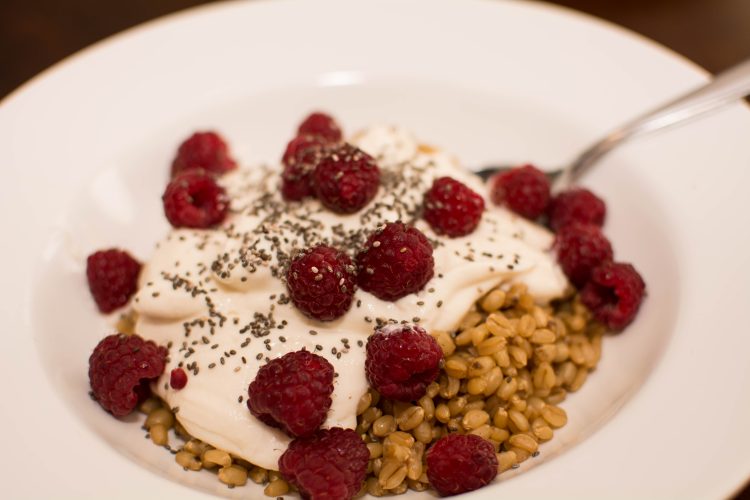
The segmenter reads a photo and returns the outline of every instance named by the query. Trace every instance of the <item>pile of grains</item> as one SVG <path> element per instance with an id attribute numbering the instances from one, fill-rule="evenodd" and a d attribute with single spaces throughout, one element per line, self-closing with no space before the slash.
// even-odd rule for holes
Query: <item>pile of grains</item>
<path id="1" fill-rule="evenodd" d="M 368 494 L 379 496 L 403 492 L 409 489 L 421 491 L 429 488 L 424 461 L 425 449 L 448 433 L 475 434 L 490 441 L 496 449 L 500 474 L 539 454 L 539 445 L 552 439 L 554 430 L 567 424 L 567 414 L 559 405 L 568 393 L 578 391 L 599 361 L 604 328 L 592 321 L 589 313 L 575 295 L 548 307 L 538 307 L 523 285 L 513 285 L 508 291 L 495 289 L 479 301 L 474 309 L 465 316 L 457 332 L 431 332 L 443 350 L 445 362 L 438 381 L 429 386 L 425 396 L 412 404 L 384 400 L 371 390 L 360 401 L 357 431 L 362 435 L 372 454 L 365 487 Z"/>
<path id="2" fill-rule="evenodd" d="M 575 294 L 547 306 L 538 306 L 522 284 L 515 284 L 505 290 L 498 288 L 485 295 L 465 316 L 456 332 L 430 332 L 444 351 L 444 362 L 439 379 L 428 387 L 427 394 L 417 401 L 408 403 L 386 400 L 372 389 L 362 396 L 357 410 L 358 424 L 356 429 L 370 450 L 368 477 L 361 492 L 379 496 L 404 493 L 408 489 L 423 491 L 429 488 L 425 463 L 425 452 L 431 444 L 448 433 L 475 434 L 491 441 L 497 453 L 499 473 L 515 468 L 522 462 L 539 454 L 539 446 L 553 438 L 554 430 L 566 425 L 568 415 L 560 406 L 568 393 L 578 391 L 600 359 L 604 327 L 594 320 Z M 274 498 L 292 490 L 278 472 L 265 470 L 192 438 L 181 427 L 170 410 L 154 398 L 141 404 L 141 410 L 149 415 L 144 426 L 155 444 L 167 447 L 186 471 L 208 469 L 216 472 L 219 480 L 231 487 L 243 486 L 249 480 L 265 486 L 264 493 Z M 167 433 L 171 427 L 184 443 L 176 448 L 169 447 Z"/>

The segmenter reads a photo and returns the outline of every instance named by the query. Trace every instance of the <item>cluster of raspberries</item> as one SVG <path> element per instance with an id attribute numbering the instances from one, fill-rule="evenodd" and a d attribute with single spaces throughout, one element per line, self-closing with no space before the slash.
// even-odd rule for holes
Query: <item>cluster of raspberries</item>
<path id="1" fill-rule="evenodd" d="M 645 284 L 641 276 L 631 264 L 613 261 L 614 254 L 611 244 L 602 231 L 606 213 L 606 203 L 586 188 L 571 188 L 554 197 L 550 196 L 550 184 L 545 174 L 531 165 L 525 165 L 496 175 L 491 181 L 491 197 L 494 203 L 505 206 L 522 216 L 533 220 L 545 218 L 549 227 L 556 233 L 554 248 L 561 267 L 571 282 L 579 289 L 582 302 L 591 310 L 596 319 L 612 330 L 621 331 L 634 320 L 645 293 Z"/>
<path id="2" fill-rule="evenodd" d="M 373 158 L 353 145 L 342 142 L 341 128 L 332 117 L 324 113 L 316 112 L 307 117 L 298 128 L 296 137 L 289 142 L 282 157 L 281 194 L 288 201 L 298 201 L 308 197 L 317 197 L 325 207 L 337 213 L 348 214 L 357 212 L 373 199 L 377 192 L 380 180 L 380 171 Z M 484 201 L 482 197 L 460 182 L 448 177 L 444 177 L 436 180 L 424 199 L 424 218 L 438 234 L 456 237 L 470 234 L 479 223 L 484 207 Z"/>
<path id="3" fill-rule="evenodd" d="M 280 474 L 298 489 L 304 498 L 330 498 L 351 499 L 358 493 L 367 474 L 370 452 L 355 430 L 336 427 L 321 429 L 332 403 L 334 368 L 326 359 L 305 350 L 288 353 L 263 365 L 248 388 L 247 406 L 252 414 L 265 424 L 280 429 L 294 439 L 278 461 Z M 385 397 L 400 401 L 413 401 L 424 396 L 428 385 L 436 380 L 439 374 L 443 353 L 435 339 L 417 325 L 389 325 L 379 329 L 367 340 L 365 369 L 367 380 Z M 107 410 L 117 417 L 129 414 L 148 393 L 148 384 L 163 374 L 168 350 L 138 336 L 116 334 L 104 338 L 96 347 L 89 360 L 89 376 L 93 397 Z M 438 440 L 427 453 L 428 479 L 441 495 L 452 495 L 483 487 L 495 477 L 498 465 L 493 445 L 478 436 L 449 435 Z M 182 389 L 188 381 L 182 368 L 170 373 L 170 384 L 176 389 Z"/>
<path id="4" fill-rule="evenodd" d="M 231 157 L 227 144 L 217 132 L 195 132 L 180 145 L 171 166 L 171 179 L 162 195 L 163 206 L 167 219 L 174 227 L 207 228 L 215 226 L 224 220 L 229 210 L 229 199 L 223 187 L 217 183 L 218 177 L 236 168 L 236 161 Z M 87 279 L 90 290 L 99 310 L 104 313 L 109 313 L 125 305 L 136 291 L 141 264 L 127 252 L 120 249 L 113 248 L 95 252 L 87 258 Z"/>
<path id="5" fill-rule="evenodd" d="M 279 469 L 283 476 L 300 491 L 305 498 L 351 498 L 358 492 L 366 475 L 370 451 L 355 430 L 337 428 L 321 429 L 332 403 L 334 368 L 325 358 L 304 350 L 288 353 L 267 363 L 261 367 L 248 389 L 247 405 L 251 413 L 265 424 L 279 428 L 294 439 L 279 460 Z"/>
<path id="6" fill-rule="evenodd" d="M 171 166 L 171 178 L 162 197 L 166 217 L 174 227 L 207 228 L 222 222 L 228 213 L 229 201 L 225 191 L 216 181 L 219 176 L 236 168 L 236 163 L 231 156 L 223 138 L 217 132 L 196 132 L 180 145 Z M 136 335 L 115 334 L 104 338 L 95 348 L 89 359 L 89 379 L 93 397 L 107 411 L 118 417 L 127 415 L 150 394 L 149 384 L 163 374 L 167 361 L 167 349 Z M 125 250 L 112 248 L 95 252 L 87 258 L 86 273 L 89 289 L 98 308 L 103 313 L 110 313 L 126 305 L 136 290 L 142 264 Z M 179 391 L 186 386 L 188 381 L 187 373 L 180 367 L 170 372 L 170 386 Z"/>
<path id="7" fill-rule="evenodd" d="M 354 261 L 341 250 L 326 246 L 305 249 L 294 258 L 287 272 L 286 280 L 291 299 L 297 308 L 309 317 L 323 321 L 335 320 L 349 310 L 357 286 L 386 301 L 394 301 L 422 289 L 435 273 L 431 243 L 418 229 L 391 221 L 372 234 Z M 341 128 L 331 116 L 318 112 L 306 118 L 298 128 L 296 137 L 289 142 L 282 158 L 281 194 L 288 201 L 298 201 L 308 197 L 316 197 L 327 208 L 337 213 L 348 214 L 358 211 L 373 199 L 380 185 L 380 171 L 373 158 L 353 145 L 343 142 Z M 437 234 L 455 237 L 468 235 L 478 227 L 484 208 L 484 199 L 464 184 L 448 176 L 436 179 L 424 196 L 423 217 Z"/>
<path id="8" fill-rule="evenodd" d="M 262 367 L 249 387 L 247 405 L 253 415 L 266 424 L 281 429 L 294 439 L 279 460 L 279 470 L 286 479 L 298 489 L 304 498 L 333 498 L 350 499 L 357 494 L 366 476 L 369 457 L 368 448 L 355 431 L 339 428 L 321 429 L 331 405 L 334 374 L 331 364 L 320 356 L 301 349 L 270 361 Z M 428 385 L 436 380 L 439 374 L 443 353 L 436 340 L 420 327 L 412 325 L 388 325 L 377 330 L 367 341 L 365 371 L 369 383 L 385 398 L 401 401 L 414 401 L 425 395 Z M 476 489 L 487 484 L 496 476 L 498 464 L 494 449 L 489 441 L 473 435 L 449 435 L 438 440 L 429 450 L 426 457 L 430 482 L 441 495 L 452 495 Z"/>
<path id="9" fill-rule="evenodd" d="M 350 307 L 357 286 L 384 300 L 393 301 L 420 290 L 434 276 L 433 248 L 425 235 L 417 229 L 399 222 L 386 224 L 371 234 L 354 262 L 343 251 L 322 245 L 301 252 L 292 261 L 285 276 L 290 298 L 298 309 L 309 317 L 324 321 L 330 321 L 343 315 Z"/>
<path id="10" fill-rule="evenodd" d="M 171 166 L 171 178 L 162 197 L 166 217 L 174 227 L 205 228 L 215 226 L 223 221 L 229 211 L 229 200 L 224 189 L 217 182 L 218 177 L 237 167 L 223 138 L 213 131 L 194 133 L 180 145 Z M 118 417 L 129 414 L 149 393 L 149 384 L 164 373 L 167 360 L 167 350 L 136 335 L 115 334 L 104 338 L 95 348 L 89 359 L 89 378 L 93 396 L 105 410 Z M 110 313 L 126 305 L 136 290 L 142 264 L 126 251 L 115 248 L 96 251 L 87 258 L 86 277 L 94 301 L 101 313 Z M 177 391 L 184 388 L 188 381 L 187 373 L 180 367 L 170 372 L 170 386 Z"/>
<path id="11" fill-rule="evenodd" d="M 325 207 L 334 212 L 342 214 L 349 214 L 357 212 L 371 201 L 376 195 L 380 182 L 380 171 L 373 158 L 353 145 L 343 142 L 341 128 L 332 117 L 324 113 L 316 112 L 308 116 L 298 127 L 297 134 L 288 144 L 282 157 L 283 171 L 281 177 L 281 194 L 286 201 L 298 201 L 308 197 L 317 197 Z"/>
<path id="12" fill-rule="evenodd" d="M 322 428 L 332 403 L 334 368 L 325 358 L 304 350 L 291 352 L 262 366 L 248 389 L 247 409 L 259 420 L 288 434 L 294 439 L 279 461 L 279 472 L 307 498 L 353 498 L 359 491 L 367 473 L 370 451 L 353 429 Z M 596 318 L 612 329 L 621 330 L 634 319 L 645 292 L 645 283 L 631 264 L 613 262 L 613 247 L 601 231 L 607 209 L 602 200 L 586 189 L 576 187 L 551 198 L 547 176 L 529 164 L 493 177 L 490 188 L 492 201 L 530 219 L 544 218 L 556 234 L 555 248 L 560 265 Z M 349 309 L 357 286 L 391 302 L 422 289 L 435 273 L 431 244 L 418 229 L 393 221 L 373 232 L 354 260 L 342 251 L 323 245 L 302 251 L 292 260 L 285 278 L 292 301 L 305 315 L 325 322 L 338 318 Z M 340 126 L 327 114 L 313 113 L 299 126 L 297 136 L 288 145 L 283 158 L 282 195 L 291 202 L 315 195 L 328 209 L 344 214 L 358 211 L 377 193 L 380 173 L 372 157 L 343 141 Z M 223 139 L 214 132 L 198 132 L 181 144 L 171 167 L 172 178 L 163 196 L 165 214 L 174 227 L 208 228 L 223 222 L 230 203 L 216 178 L 237 167 Z M 368 382 L 386 399 L 414 402 L 439 375 L 443 354 L 435 339 L 418 326 L 400 324 L 381 327 L 367 340 L 365 371 Z M 115 334 L 101 340 L 89 358 L 89 378 L 93 396 L 105 409 L 117 417 L 129 414 L 149 393 L 149 384 L 164 373 L 168 350 L 138 336 Z M 433 487 L 444 497 L 480 488 L 494 479 L 498 465 L 492 444 L 478 436 L 452 434 L 438 440 L 426 453 L 427 475 Z M 436 179 L 424 196 L 423 217 L 437 234 L 453 237 L 467 236 L 477 228 L 485 207 L 483 197 L 449 176 Z M 87 259 L 87 280 L 99 310 L 107 314 L 126 304 L 136 289 L 141 264 L 124 250 L 112 249 L 95 252 Z M 170 386 L 177 391 L 187 386 L 188 376 L 182 368 L 170 372 Z"/>
<path id="13" fill-rule="evenodd" d="M 309 317 L 324 321 L 336 319 L 348 311 L 357 286 L 384 300 L 393 301 L 420 290 L 432 277 L 434 264 L 431 245 L 425 236 L 415 228 L 398 223 L 388 223 L 374 234 L 353 262 L 343 251 L 323 246 L 304 250 L 293 262 L 286 277 L 291 298 L 297 307 Z M 341 128 L 333 118 L 325 113 L 314 112 L 299 125 L 296 136 L 288 144 L 282 158 L 281 193 L 287 201 L 297 201 L 311 196 L 318 198 L 323 205 L 336 213 L 349 214 L 360 210 L 374 198 L 380 186 L 380 171 L 373 158 L 353 145 L 343 142 Z M 221 223 L 229 211 L 229 201 L 217 177 L 237 167 L 225 142 L 216 132 L 197 132 L 180 145 L 172 165 L 172 178 L 163 195 L 164 210 L 167 218 L 174 227 L 209 228 Z M 468 235 L 477 228 L 485 207 L 483 198 L 464 184 L 448 176 L 436 179 L 424 196 L 423 217 L 437 234 L 455 237 Z"/>
<path id="14" fill-rule="evenodd" d="M 231 156 L 225 140 L 215 131 L 195 132 L 180 145 L 172 164 L 171 179 L 166 188 L 162 198 L 165 215 L 173 227 L 196 228 L 200 229 L 214 227 L 224 220 L 229 210 L 229 199 L 224 189 L 217 181 L 218 177 L 236 168 L 236 162 Z"/>

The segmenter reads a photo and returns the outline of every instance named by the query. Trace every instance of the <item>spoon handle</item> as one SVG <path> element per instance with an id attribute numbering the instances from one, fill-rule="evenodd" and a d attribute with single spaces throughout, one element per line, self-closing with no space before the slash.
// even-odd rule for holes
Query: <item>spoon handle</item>
<path id="1" fill-rule="evenodd" d="M 595 162 L 619 144 L 631 138 L 648 134 L 652 132 L 685 122 L 693 118 L 723 106 L 750 94 L 750 59 L 719 73 L 708 83 L 664 105 L 633 120 L 614 130 L 580 154 L 563 172 L 556 183 L 558 187 L 568 185 L 585 171 Z"/>

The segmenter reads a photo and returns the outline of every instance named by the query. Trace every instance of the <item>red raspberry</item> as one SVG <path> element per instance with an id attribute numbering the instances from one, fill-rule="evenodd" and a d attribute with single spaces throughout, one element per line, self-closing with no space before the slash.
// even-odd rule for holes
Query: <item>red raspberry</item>
<path id="1" fill-rule="evenodd" d="M 236 168 L 236 163 L 229 154 L 227 145 L 221 136 L 214 132 L 196 132 L 181 144 L 178 149 L 177 154 L 172 164 L 171 172 L 172 178 L 185 171 L 196 169 L 202 169 L 215 174 L 222 174 Z"/>
<path id="2" fill-rule="evenodd" d="M 89 288 L 99 310 L 104 313 L 108 313 L 125 305 L 136 291 L 137 287 L 137 281 L 141 268 L 141 264 L 126 252 L 115 249 L 98 251 L 88 256 L 86 272 Z"/>
<path id="3" fill-rule="evenodd" d="M 427 476 L 431 484 L 441 496 L 450 496 L 478 489 L 488 484 L 496 477 L 498 464 L 493 445 L 488 441 L 478 436 L 470 434 L 450 434 L 438 440 L 428 451 L 426 459 L 427 469 Z"/>
<path id="4" fill-rule="evenodd" d="M 280 471 L 286 480 L 297 488 L 303 498 L 314 500 L 349 500 L 358 493 L 365 478 L 370 455 L 366 445 L 354 430 L 336 427 L 329 429 L 321 429 L 311 436 L 293 440 L 278 462 Z"/>
<path id="5" fill-rule="evenodd" d="M 145 341 L 136 335 L 113 334 L 100 341 L 89 358 L 89 379 L 94 397 L 104 409 L 118 417 L 128 415 L 136 405 L 148 395 L 148 382 L 158 377 L 163 373 L 168 352 L 164 347 L 158 346 L 153 341 Z"/>
<path id="6" fill-rule="evenodd" d="M 625 263 L 607 262 L 594 269 L 590 279 L 581 292 L 581 300 L 593 313 L 596 319 L 612 330 L 622 330 L 633 321 L 638 311 L 645 293 L 645 284 L 641 276 L 631 264 Z"/>
<path id="7" fill-rule="evenodd" d="M 294 259 L 289 267 L 287 274 L 287 285 L 291 299 L 297 308 L 309 317 L 323 321 L 331 321 L 343 315 L 350 307 L 356 287 L 356 268 L 350 258 L 345 253 L 330 247 L 321 245 L 303 252 Z"/>
<path id="8" fill-rule="evenodd" d="M 314 112 L 307 117 L 300 125 L 298 129 L 298 135 L 311 135 L 318 136 L 324 139 L 328 142 L 337 142 L 342 140 L 342 133 L 341 129 L 332 116 L 321 112 Z"/>
<path id="9" fill-rule="evenodd" d="M 282 183 L 281 192 L 286 201 L 298 201 L 308 196 L 313 196 L 312 173 L 323 153 L 324 142 L 320 137 L 307 135 L 296 137 L 289 142 L 282 159 L 284 167 L 282 175 Z"/>
<path id="10" fill-rule="evenodd" d="M 185 371 L 181 368 L 174 368 L 170 373 L 170 385 L 173 389 L 177 390 L 181 390 L 186 386 L 188 381 L 188 377 Z"/>
<path id="11" fill-rule="evenodd" d="M 449 177 L 442 177 L 435 180 L 429 190 L 425 194 L 423 216 L 437 234 L 458 237 L 467 235 L 475 230 L 481 219 L 485 206 L 483 198 L 464 184 Z"/>
<path id="12" fill-rule="evenodd" d="M 174 178 L 168 185 L 162 197 L 165 214 L 170 223 L 175 227 L 202 228 L 209 228 L 222 222 L 226 216 L 229 208 L 229 201 L 224 189 L 212 177 L 202 170 L 190 170 Z"/>
<path id="13" fill-rule="evenodd" d="M 332 365 L 324 358 L 304 350 L 288 353 L 281 357 L 272 360 L 260 368 L 253 382 L 249 385 L 247 405 L 252 414 L 268 425 L 280 428 L 293 437 L 311 435 L 325 420 L 332 401 L 334 370 Z"/>
<path id="14" fill-rule="evenodd" d="M 558 261 L 566 275 L 575 286 L 581 288 L 588 280 L 592 270 L 601 263 L 612 259 L 613 251 L 609 241 L 597 226 L 573 223 L 560 229 L 556 236 L 555 245 Z"/>
<path id="15" fill-rule="evenodd" d="M 373 199 L 377 192 L 380 180 L 380 171 L 373 158 L 356 147 L 349 144 L 342 144 L 328 150 L 318 163 L 312 176 L 315 194 L 327 208 L 337 213 L 348 214 L 356 212 L 365 206 Z"/>
<path id="16" fill-rule="evenodd" d="M 546 175 L 532 165 L 525 165 L 498 174 L 491 181 L 491 200 L 498 205 L 505 205 L 511 210 L 528 219 L 535 219 L 544 213 L 550 198 L 550 186 Z"/>
<path id="17" fill-rule="evenodd" d="M 600 227 L 603 226 L 606 214 L 606 206 L 603 201 L 590 191 L 584 188 L 572 188 L 561 193 L 554 197 L 550 202 L 547 212 L 551 229 L 555 231 L 573 222 L 595 225 Z"/>
<path id="18" fill-rule="evenodd" d="M 379 329 L 369 337 L 366 347 L 366 357 L 365 370 L 369 383 L 385 398 L 403 401 L 414 401 L 424 396 L 427 386 L 438 378 L 443 353 L 437 341 L 419 326 L 401 325 L 387 325 Z"/>
<path id="19" fill-rule="evenodd" d="M 364 248 L 357 256 L 358 276 L 358 283 L 361 288 L 386 301 L 394 301 L 407 295 L 421 290 L 434 274 L 434 260 L 432 254 L 433 250 L 429 241 L 422 232 L 415 228 L 399 222 L 385 224 L 384 228 L 380 229 L 369 236 Z"/>

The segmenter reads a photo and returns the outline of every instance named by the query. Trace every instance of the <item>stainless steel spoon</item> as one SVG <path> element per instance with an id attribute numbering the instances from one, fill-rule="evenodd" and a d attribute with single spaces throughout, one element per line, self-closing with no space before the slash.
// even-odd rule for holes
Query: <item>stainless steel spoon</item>
<path id="1" fill-rule="evenodd" d="M 712 81 L 620 126 L 587 148 L 571 162 L 562 168 L 545 171 L 552 185 L 552 191 L 561 191 L 575 181 L 607 153 L 627 140 L 683 123 L 733 102 L 750 94 L 750 60 L 747 60 L 717 75 Z M 485 181 L 493 175 L 517 166 L 493 165 L 474 172 Z"/>

